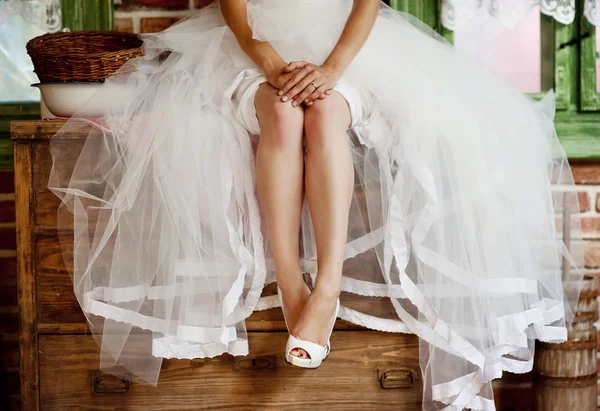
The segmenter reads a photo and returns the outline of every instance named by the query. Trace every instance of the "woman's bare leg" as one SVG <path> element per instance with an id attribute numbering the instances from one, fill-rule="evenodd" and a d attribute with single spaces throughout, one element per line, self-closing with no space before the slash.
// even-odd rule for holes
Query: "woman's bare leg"
<path id="1" fill-rule="evenodd" d="M 314 289 L 293 331 L 294 336 L 323 345 L 327 344 L 327 338 L 336 304 L 341 288 L 341 276 L 344 259 L 347 236 L 349 212 L 354 182 L 354 168 L 350 149 L 347 139 L 347 130 L 351 120 L 348 104 L 339 92 L 333 91 L 326 99 L 315 101 L 314 105 L 305 109 L 304 126 L 307 148 L 307 155 L 305 175 L 305 187 L 313 224 L 317 249 L 318 271 Z M 299 350 L 294 354 L 302 357 L 308 356 L 304 350 Z"/>
<path id="2" fill-rule="evenodd" d="M 299 242 L 300 222 L 303 199 L 303 172 L 304 164 L 302 139 L 303 135 L 304 113 L 302 106 L 294 107 L 281 101 L 276 89 L 268 83 L 262 83 L 255 94 L 255 105 L 261 131 L 256 158 L 256 178 L 259 201 L 265 216 L 275 263 L 277 282 L 282 291 L 286 316 L 290 329 L 295 325 L 310 293 L 309 288 L 303 280 L 299 260 Z"/>

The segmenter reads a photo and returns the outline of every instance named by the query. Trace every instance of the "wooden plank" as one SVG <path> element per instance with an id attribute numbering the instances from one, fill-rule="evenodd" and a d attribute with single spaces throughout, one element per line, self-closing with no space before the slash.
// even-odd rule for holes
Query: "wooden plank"
<path id="1" fill-rule="evenodd" d="M 89 332 L 85 317 L 74 294 L 72 282 L 64 260 L 71 261 L 72 253 L 68 246 L 62 249 L 57 237 L 47 237 L 39 236 L 36 240 L 36 284 L 38 327 L 38 333 L 84 333 Z M 388 298 L 379 298 L 363 297 L 344 292 L 341 296 L 342 304 L 352 309 L 385 318 L 397 319 L 397 315 Z M 246 326 L 249 331 L 259 331 L 286 330 L 281 310 L 277 308 L 253 312 L 246 321 Z M 347 262 L 344 268 L 348 272 L 361 272 L 368 273 L 371 269 L 359 259 L 354 259 Z M 359 330 L 363 327 L 338 319 L 335 329 L 344 330 Z M 276 286 L 274 282 L 264 288 L 262 296 L 276 295 Z"/>
<path id="2" fill-rule="evenodd" d="M 40 118 L 40 109 L 39 104 L 9 104 L 5 105 L 0 105 L 0 169 L 13 169 L 13 149 L 10 137 L 10 122 L 14 120 L 32 120 Z"/>
<path id="3" fill-rule="evenodd" d="M 494 401 L 497 410 L 502 411 L 502 410 L 509 411 L 513 410 L 524 411 L 531 411 L 533 408 L 533 400 L 534 396 L 533 385 L 533 376 L 531 372 L 524 374 L 512 374 L 504 371 L 502 379 L 493 380 Z"/>
<path id="4" fill-rule="evenodd" d="M 39 103 L 25 103 L 21 104 L 4 104 L 0 105 L 0 118 L 15 118 L 24 117 L 25 120 L 31 117 L 36 117 L 39 119 L 41 114 L 40 105 Z"/>
<path id="5" fill-rule="evenodd" d="M 159 382 L 157 388 L 125 381 L 98 373 L 98 347 L 91 336 L 40 336 L 41 403 L 44 410 L 101 410 L 119 407 L 129 410 L 266 410 L 392 410 L 414 411 L 421 410 L 422 385 L 418 356 L 418 339 L 412 335 L 381 333 L 370 331 L 339 331 L 332 334 L 332 353 L 318 369 L 308 370 L 286 364 L 283 356 L 287 332 L 249 332 L 250 355 L 237 357 L 224 355 L 208 359 L 182 360 L 164 360 Z"/>
<path id="6" fill-rule="evenodd" d="M 577 111 L 578 75 L 577 70 L 579 58 L 577 37 L 578 33 L 578 16 L 573 24 L 564 25 L 556 21 L 553 22 L 555 29 L 555 35 L 554 44 L 555 48 L 554 63 L 554 87 L 556 95 L 556 107 L 558 110 Z"/>
<path id="7" fill-rule="evenodd" d="M 13 149 L 11 140 L 7 138 L 0 138 L 0 170 L 8 170 L 13 169 L 14 165 L 13 156 Z"/>
<path id="8" fill-rule="evenodd" d="M 582 128 L 581 126 L 569 127 L 561 124 L 560 129 L 561 136 L 560 141 L 570 160 L 581 159 L 596 159 L 600 158 L 600 134 L 584 137 L 571 133 Z"/>
<path id="9" fill-rule="evenodd" d="M 570 159 L 589 159 L 600 158 L 600 113 L 585 113 L 557 112 L 555 120 L 555 125 L 557 134 L 562 145 Z"/>
<path id="10" fill-rule="evenodd" d="M 554 18 L 545 14 L 540 12 L 540 48 L 541 64 L 540 68 L 541 76 L 541 90 L 545 92 L 553 88 L 554 84 L 554 22 L 553 24 Z"/>
<path id="11" fill-rule="evenodd" d="M 580 18 L 579 23 L 580 53 L 579 77 L 580 97 L 580 110 L 585 111 L 596 111 L 600 110 L 600 95 L 597 91 L 596 76 L 597 44 L 596 46 L 596 27 L 589 22 L 586 18 Z M 577 0 L 577 10 L 583 10 L 584 5 L 582 0 Z"/>
<path id="12" fill-rule="evenodd" d="M 0 401 L 4 404 L 2 409 L 6 411 L 17 411 L 21 409 L 20 404 L 21 399 L 19 393 L 19 374 L 18 370 L 3 370 L 0 374 Z"/>
<path id="13" fill-rule="evenodd" d="M 20 363 L 19 358 L 19 339 L 17 333 L 5 333 L 3 329 L 2 335 L 4 335 L 0 341 L 0 347 L 2 348 L 0 351 L 0 369 L 4 371 L 13 371 L 17 373 L 19 372 Z M 19 394 L 19 383 L 17 378 L 16 384 L 18 388 L 13 392 Z"/>
<path id="14" fill-rule="evenodd" d="M 438 17 L 436 12 L 437 6 L 437 0 L 389 0 L 389 6 L 395 10 L 408 13 L 416 17 L 434 29 L 437 28 Z"/>
<path id="15" fill-rule="evenodd" d="M 427 0 L 423 5 L 423 11 L 422 13 L 423 17 L 423 21 L 427 23 L 431 27 L 439 32 L 439 25 L 440 17 L 437 0 Z"/>
<path id="16" fill-rule="evenodd" d="M 61 127 L 65 124 L 64 120 L 20 120 L 16 121 L 12 121 L 10 127 L 10 132 L 12 140 L 48 140 L 55 135 Z M 89 125 L 81 124 L 81 129 L 77 129 L 74 133 L 70 133 L 67 135 L 71 138 L 85 138 L 85 134 L 83 130 L 90 129 Z"/>
<path id="17" fill-rule="evenodd" d="M 533 372 L 534 380 L 534 411 L 562 411 L 568 409 L 572 409 L 580 411 L 596 411 L 598 406 L 597 399 L 598 372 L 597 345 L 597 331 L 594 324 L 598 317 L 598 304 L 597 300 L 599 283 L 597 277 L 586 276 L 583 280 L 576 314 L 571 325 L 568 329 L 568 338 L 566 342 L 558 344 L 540 342 L 536 343 Z"/>
<path id="18" fill-rule="evenodd" d="M 51 235 L 56 235 L 57 227 L 73 230 L 73 214 L 65 208 L 59 208 L 61 201 L 59 197 L 49 190 L 48 183 L 53 163 L 47 140 L 38 140 L 34 146 L 35 156 L 33 189 L 35 198 L 34 208 L 36 233 L 47 233 Z M 55 171 L 61 181 L 68 181 L 86 140 L 81 138 L 71 140 L 62 140 L 53 142 L 55 149 L 61 153 L 54 163 Z M 90 221 L 90 225 L 92 228 L 96 221 Z"/>
<path id="19" fill-rule="evenodd" d="M 36 238 L 36 287 L 38 327 L 38 333 L 51 332 L 85 332 L 89 329 L 86 324 L 86 319 L 76 299 L 70 275 L 64 264 L 64 258 L 72 259 L 71 254 L 63 256 L 58 238 Z"/>
<path id="20" fill-rule="evenodd" d="M 600 123 L 600 113 L 596 112 L 584 112 L 586 113 L 567 112 L 560 111 L 555 113 L 555 122 L 559 124 L 564 123 L 580 123 L 584 124 L 589 123 L 595 124 Z"/>
<path id="21" fill-rule="evenodd" d="M 33 186 L 32 182 L 33 162 L 31 145 L 26 143 L 17 143 L 14 147 L 15 169 L 15 200 L 16 214 L 18 287 L 19 317 L 20 364 L 22 409 L 27 410 L 39 410 L 39 404 L 38 344 L 36 295 L 34 265 L 35 257 L 33 238 L 34 227 L 33 212 Z"/>
<path id="22" fill-rule="evenodd" d="M 437 20 L 436 29 L 449 43 L 454 44 L 454 31 L 450 30 L 443 26 L 441 16 L 441 12 L 443 5 L 444 0 L 429 0 L 431 3 L 435 3 L 435 13 Z"/>

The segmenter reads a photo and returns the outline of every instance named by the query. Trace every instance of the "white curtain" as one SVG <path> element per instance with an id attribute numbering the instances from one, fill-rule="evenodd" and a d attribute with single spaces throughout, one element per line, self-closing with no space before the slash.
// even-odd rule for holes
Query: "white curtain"
<path id="1" fill-rule="evenodd" d="M 575 0 L 443 0 L 442 5 L 442 23 L 447 29 L 455 30 L 473 18 L 480 8 L 486 8 L 491 15 L 497 18 L 505 25 L 511 27 L 515 25 L 523 18 L 529 14 L 534 7 L 539 6 L 542 13 L 551 16 L 560 23 L 569 24 L 574 21 L 576 11 Z M 592 24 L 596 25 L 598 21 L 596 0 L 585 0 L 584 13 L 586 17 Z"/>
<path id="2" fill-rule="evenodd" d="M 39 90 L 30 86 L 31 84 L 39 81 L 33 70 L 33 65 L 25 47 L 29 40 L 48 32 L 56 32 L 61 29 L 62 23 L 60 0 L 0 0 L 0 103 L 29 102 L 40 102 Z"/>
<path id="3" fill-rule="evenodd" d="M 597 0 L 586 0 L 585 5 L 584 14 L 587 18 L 593 25 L 597 26 L 600 21 L 598 18 L 597 9 L 598 11 L 597 4 Z"/>
<path id="4" fill-rule="evenodd" d="M 0 26 L 8 22 L 11 17 L 15 15 L 20 15 L 27 22 L 38 27 L 45 32 L 56 32 L 60 30 L 62 24 L 60 0 L 0 0 Z"/>

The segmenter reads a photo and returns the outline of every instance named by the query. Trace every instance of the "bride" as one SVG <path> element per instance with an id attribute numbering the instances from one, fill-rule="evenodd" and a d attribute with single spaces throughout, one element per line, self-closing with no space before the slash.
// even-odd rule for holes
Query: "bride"
<path id="1" fill-rule="evenodd" d="M 60 143 L 85 118 L 85 106 L 50 141 L 54 164 L 48 185 L 73 215 L 73 237 L 62 237 L 65 250 L 73 248 L 72 274 L 75 293 L 102 348 L 101 367 L 114 374 L 117 366 L 144 382 L 155 385 L 163 358 L 197 358 L 249 354 L 245 320 L 254 311 L 281 305 L 289 333 L 284 359 L 299 367 L 316 368 L 333 348 L 329 340 L 336 317 L 376 330 L 414 333 L 420 337 L 425 409 L 495 410 L 490 382 L 506 371 L 521 373 L 532 370 L 534 341 L 564 342 L 576 299 L 582 252 L 568 251 L 556 227 L 555 204 L 578 210 L 569 164 L 553 129 L 554 99 L 550 92 L 538 103 L 506 84 L 473 59 L 458 52 L 427 26 L 374 0 L 220 0 L 160 33 L 141 35 L 145 56 L 128 61 L 90 100 L 109 102 L 86 140 L 72 174 L 65 182 L 56 169 L 65 159 Z M 278 296 L 262 296 L 263 287 L 277 281 Z M 574 219 L 571 239 L 580 236 Z M 139 335 L 149 335 L 140 347 Z"/>
<path id="2" fill-rule="evenodd" d="M 255 174 L 260 207 L 264 210 L 286 322 L 290 332 L 290 340 L 286 349 L 286 359 L 296 365 L 313 368 L 318 366 L 326 355 L 330 331 L 337 314 L 336 305 L 341 289 L 341 278 L 354 182 L 352 154 L 347 141 L 347 129 L 365 117 L 363 112 L 370 108 L 357 91 L 339 82 L 345 70 L 366 40 L 379 10 L 379 0 L 356 1 L 336 45 L 326 59 L 318 65 L 304 61 L 285 62 L 269 42 L 252 39 L 253 32 L 248 22 L 246 1 L 227 0 L 222 2 L 223 16 L 243 51 L 256 63 L 260 72 L 244 80 L 237 92 L 245 97 L 241 100 L 234 100 L 241 124 L 251 132 L 261 135 L 256 156 Z M 305 194 L 310 208 L 318 257 L 318 273 L 312 294 L 303 279 L 299 259 L 299 229 L 303 202 Z M 304 161 L 303 136 L 306 144 L 306 165 Z"/>

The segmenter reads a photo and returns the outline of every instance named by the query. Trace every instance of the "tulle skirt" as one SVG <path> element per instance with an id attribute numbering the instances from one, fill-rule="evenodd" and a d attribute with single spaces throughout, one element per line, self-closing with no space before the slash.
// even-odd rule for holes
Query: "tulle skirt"
<path id="1" fill-rule="evenodd" d="M 342 81 L 370 99 L 369 112 L 347 132 L 354 163 L 355 187 L 351 205 L 339 318 L 376 330 L 413 333 L 421 338 L 420 358 L 425 386 L 424 409 L 495 410 L 490 382 L 506 371 L 521 373 L 532 369 L 535 339 L 553 342 L 565 341 L 581 274 L 582 251 L 565 246 L 557 207 L 579 210 L 570 169 L 553 127 L 554 99 L 552 92 L 536 102 L 503 82 L 472 58 L 461 54 L 424 25 L 383 5 L 367 42 L 345 72 Z M 254 311 L 279 306 L 276 296 L 260 297 L 264 287 L 275 280 L 274 264 L 264 221 L 255 192 L 254 156 L 257 137 L 239 120 L 234 95 L 241 73 L 259 69 L 241 50 L 215 3 L 160 33 L 142 35 L 145 56 L 132 60 L 110 78 L 50 142 L 54 164 L 48 185 L 74 218 L 58 229 L 72 266 L 74 291 L 102 349 L 101 366 L 105 371 L 155 385 L 163 358 L 195 358 L 249 354 L 245 320 Z M 249 21 L 256 39 L 269 41 L 284 59 L 322 63 L 337 41 L 352 7 L 352 0 L 248 0 Z M 314 278 L 318 273 L 316 247 L 309 209 L 305 202 L 301 222 L 301 267 Z M 64 148 L 84 120 L 94 125 L 69 176 L 58 171 L 70 154 Z M 88 107 L 99 101 L 106 102 L 102 117 L 89 119 Z M 570 239 L 581 238 L 576 214 L 571 219 Z"/>

